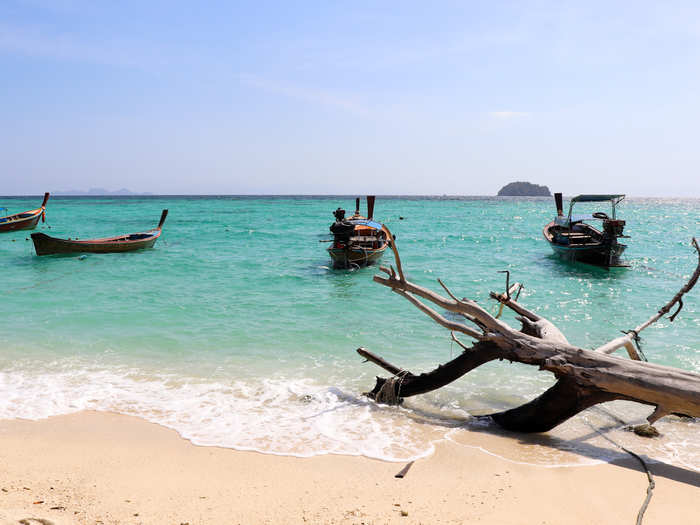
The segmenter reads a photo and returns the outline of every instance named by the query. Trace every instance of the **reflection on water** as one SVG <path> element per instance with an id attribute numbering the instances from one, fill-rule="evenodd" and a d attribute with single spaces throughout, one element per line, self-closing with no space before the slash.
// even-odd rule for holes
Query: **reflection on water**
<path id="1" fill-rule="evenodd" d="M 555 275 L 563 277 L 569 277 L 599 279 L 627 279 L 630 268 L 622 267 L 605 268 L 585 263 L 568 261 L 554 254 L 550 254 L 542 258 L 542 264 Z M 626 261 L 628 264 L 632 261 Z"/>

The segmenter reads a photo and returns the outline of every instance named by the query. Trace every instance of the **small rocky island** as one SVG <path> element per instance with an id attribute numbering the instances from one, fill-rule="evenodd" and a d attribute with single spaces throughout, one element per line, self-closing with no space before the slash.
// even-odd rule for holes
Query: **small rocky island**
<path id="1" fill-rule="evenodd" d="M 512 182 L 500 189 L 497 195 L 500 196 L 551 196 L 550 189 L 546 186 L 534 184 L 527 182 Z"/>

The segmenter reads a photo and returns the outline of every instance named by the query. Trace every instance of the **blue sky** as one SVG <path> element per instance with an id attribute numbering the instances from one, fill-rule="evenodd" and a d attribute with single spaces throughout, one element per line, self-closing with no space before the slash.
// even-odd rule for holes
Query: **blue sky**
<path id="1" fill-rule="evenodd" d="M 700 3 L 696 2 L 307 2 L 229 2 L 34 0 L 0 0 L 0 194 L 37 194 L 47 191 L 99 187 L 168 194 L 196 193 L 355 194 L 495 194 L 503 184 L 527 179 L 565 193 L 621 192 L 636 196 L 700 196 Z"/>

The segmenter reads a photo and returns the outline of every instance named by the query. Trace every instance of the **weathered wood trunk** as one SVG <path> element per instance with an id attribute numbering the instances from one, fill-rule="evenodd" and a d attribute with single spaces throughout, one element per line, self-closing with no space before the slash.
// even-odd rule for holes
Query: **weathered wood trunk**
<path id="1" fill-rule="evenodd" d="M 520 305 L 507 294 L 491 293 L 491 297 L 519 314 L 522 327 L 518 330 L 495 318 L 473 301 L 456 298 L 440 280 L 449 298 L 405 280 L 397 248 L 392 242 L 398 274 L 393 269 L 381 268 L 389 277 L 374 276 L 374 280 L 404 297 L 427 315 L 453 332 L 453 339 L 465 349 L 460 356 L 430 372 L 416 375 L 385 361 L 362 347 L 358 353 L 391 373 L 394 377 L 387 379 L 378 377 L 375 386 L 367 395 L 380 402 L 397 403 L 403 398 L 428 392 L 446 385 L 486 362 L 500 358 L 531 365 L 553 373 L 557 380 L 556 384 L 535 399 L 517 408 L 489 415 L 495 422 L 507 429 L 525 432 L 545 432 L 585 409 L 599 403 L 620 399 L 634 401 L 656 407 L 647 420 L 652 423 L 664 415 L 673 414 L 700 417 L 700 374 L 641 361 L 633 343 L 640 332 L 671 310 L 675 304 L 682 308 L 682 296 L 693 288 L 700 275 L 700 249 L 695 238 L 692 243 L 699 255 L 698 265 L 690 279 L 674 298 L 645 323 L 596 350 L 587 350 L 570 345 L 563 334 L 554 324 Z M 462 315 L 473 326 L 449 320 L 419 299 L 426 299 L 445 310 Z M 472 347 L 464 346 L 454 335 L 457 331 L 478 340 Z M 615 350 L 623 347 L 627 349 L 631 359 L 610 355 Z"/>

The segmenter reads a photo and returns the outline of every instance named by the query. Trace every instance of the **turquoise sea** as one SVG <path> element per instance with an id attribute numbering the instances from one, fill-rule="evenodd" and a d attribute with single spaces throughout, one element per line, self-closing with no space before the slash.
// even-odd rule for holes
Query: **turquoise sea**
<path id="1" fill-rule="evenodd" d="M 402 461 L 430 454 L 436 442 L 473 431 L 498 432 L 469 417 L 526 402 L 553 383 L 551 375 L 523 365 L 493 362 L 438 391 L 406 400 L 403 408 L 378 406 L 361 395 L 385 372 L 359 358 L 354 349 L 362 346 L 413 372 L 428 371 L 458 352 L 448 333 L 396 294 L 371 281 L 378 269 L 332 270 L 325 250 L 334 208 L 354 209 L 354 197 L 56 197 L 49 199 L 45 223 L 36 230 L 60 237 L 92 238 L 147 230 L 155 226 L 164 207 L 170 209 L 162 236 L 152 250 L 122 254 L 36 257 L 27 231 L 0 235 L 0 418 L 41 418 L 88 409 L 133 414 L 172 428 L 193 443 L 300 456 L 336 453 Z M 458 295 L 472 298 L 496 312 L 487 292 L 505 288 L 504 269 L 525 286 L 520 302 L 553 320 L 578 347 L 594 348 L 647 319 L 676 293 L 694 269 L 698 258 L 689 241 L 700 234 L 700 200 L 627 199 L 618 212 L 627 221 L 629 269 L 607 270 L 557 261 L 540 233 L 555 212 L 552 198 L 378 197 L 374 216 L 393 230 L 408 279 L 440 291 L 439 277 Z M 626 424 L 640 422 L 652 408 L 620 402 L 588 410 L 543 436 L 512 436 L 534 446 L 527 461 L 555 466 L 572 459 L 562 451 L 573 450 L 581 464 L 618 457 L 619 449 L 592 429 L 650 459 L 700 471 L 700 422 L 669 417 L 656 424 L 663 437 L 649 441 L 622 430 Z M 694 289 L 684 300 L 685 306 L 673 324 L 666 317 L 643 333 L 643 350 L 650 361 L 700 372 L 700 289 Z M 41 197 L 0 198 L 11 213 L 38 207 Z M 394 263 L 389 251 L 382 262 Z"/>

